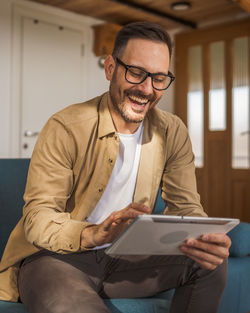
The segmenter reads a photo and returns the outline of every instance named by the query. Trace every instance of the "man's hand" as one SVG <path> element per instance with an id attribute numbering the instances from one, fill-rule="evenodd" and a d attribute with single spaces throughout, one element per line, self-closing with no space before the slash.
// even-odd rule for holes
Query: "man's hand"
<path id="1" fill-rule="evenodd" d="M 100 246 L 106 243 L 110 243 L 117 238 L 120 233 L 128 226 L 132 219 L 142 214 L 145 214 L 150 212 L 149 208 L 142 204 L 132 203 L 125 208 L 119 211 L 113 212 L 108 218 L 104 220 L 101 224 L 87 227 L 84 229 L 81 235 L 81 246 L 87 248 L 98 246 Z"/>
<path id="2" fill-rule="evenodd" d="M 218 233 L 216 234 L 210 234 L 204 235 L 198 239 L 188 239 L 185 244 L 180 247 L 183 253 L 195 261 L 200 264 L 200 266 L 206 269 L 213 270 L 219 265 L 223 263 L 224 259 L 226 259 L 229 255 L 229 248 L 231 245 L 231 241 L 229 237 L 224 234 Z"/>

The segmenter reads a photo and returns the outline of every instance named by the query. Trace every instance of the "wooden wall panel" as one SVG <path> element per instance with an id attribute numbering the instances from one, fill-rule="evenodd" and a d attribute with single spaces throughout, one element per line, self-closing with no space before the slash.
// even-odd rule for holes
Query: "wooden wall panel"
<path id="1" fill-rule="evenodd" d="M 219 216 L 217 217 L 229 216 L 231 215 L 230 208 L 227 207 L 227 200 L 226 202 L 227 194 L 227 170 L 226 155 L 225 151 L 227 150 L 226 143 L 224 140 L 212 140 L 214 141 L 209 141 L 208 145 L 209 153 L 209 157 L 207 163 L 207 183 L 208 201 L 208 205 L 207 209 L 210 216 Z"/>
<path id="2" fill-rule="evenodd" d="M 232 206 L 232 216 L 235 217 L 239 218 L 243 221 L 248 222 L 250 222 L 250 191 L 245 181 L 234 181 L 233 184 L 232 192 L 231 196 Z"/>
<path id="3" fill-rule="evenodd" d="M 234 217 L 239 218 L 243 221 L 250 222 L 250 169 L 233 169 L 232 166 L 232 75 L 232 45 L 234 38 L 245 36 L 250 36 L 250 19 L 222 26 L 205 29 L 184 34 L 178 34 L 176 37 L 176 65 L 175 100 L 176 102 L 175 111 L 187 124 L 187 108 L 188 76 L 187 70 L 188 66 L 188 49 L 193 46 L 201 45 L 203 52 L 203 76 L 202 80 L 203 86 L 204 108 L 204 167 L 196 169 L 198 190 L 201 196 L 201 202 L 205 210 L 210 216 L 229 217 Z M 208 110 L 210 73 L 209 68 L 210 63 L 209 52 L 210 43 L 214 42 L 219 40 L 224 41 L 226 49 L 225 58 L 225 63 L 226 75 L 225 80 L 226 84 L 227 128 L 225 131 L 210 131 L 208 126 L 209 116 Z M 249 63 L 249 76 L 250 74 L 250 61 Z"/>

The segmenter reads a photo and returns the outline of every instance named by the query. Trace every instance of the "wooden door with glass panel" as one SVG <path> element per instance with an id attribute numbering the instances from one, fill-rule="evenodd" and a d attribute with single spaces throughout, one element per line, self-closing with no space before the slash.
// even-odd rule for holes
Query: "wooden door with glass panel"
<path id="1" fill-rule="evenodd" d="M 201 201 L 207 213 L 211 216 L 237 217 L 244 221 L 250 222 L 250 102 L 250 91 L 249 87 L 250 65 L 249 57 L 250 53 L 250 19 L 233 24 L 182 34 L 176 35 L 176 55 L 175 112 L 181 117 L 188 127 L 192 142 L 195 159 L 198 189 L 201 196 Z"/>

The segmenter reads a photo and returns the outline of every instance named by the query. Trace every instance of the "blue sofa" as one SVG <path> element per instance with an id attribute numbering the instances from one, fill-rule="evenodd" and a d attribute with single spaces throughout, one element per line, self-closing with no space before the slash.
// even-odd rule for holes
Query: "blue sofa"
<path id="1" fill-rule="evenodd" d="M 249 297 L 250 283 L 250 224 L 246 223 L 239 223 L 241 224 L 229 233 L 233 243 L 230 250 L 228 279 L 226 288 L 223 295 L 218 313 L 246 313 L 250 312 L 250 297 Z M 24 190 L 29 163 L 29 159 L 0 159 L 0 256 L 1 256 L 10 233 L 20 218 L 22 213 L 23 200 L 22 197 Z M 170 290 L 151 298 L 137 299 L 105 299 L 106 304 L 112 313 L 136 313 L 140 312 L 149 313 L 168 313 L 170 306 L 174 290 Z M 0 301 L 0 313 L 29 313 L 22 303 L 16 303 Z M 156 213 L 160 213 L 164 207 L 164 203 L 159 193 L 155 209 Z"/>

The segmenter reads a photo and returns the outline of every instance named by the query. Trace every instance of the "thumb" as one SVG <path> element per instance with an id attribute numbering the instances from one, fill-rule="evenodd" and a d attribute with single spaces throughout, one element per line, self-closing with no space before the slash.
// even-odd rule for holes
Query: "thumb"
<path id="1" fill-rule="evenodd" d="M 112 214 L 102 222 L 101 227 L 103 231 L 107 231 L 109 230 L 111 226 L 114 221 L 114 217 Z"/>

